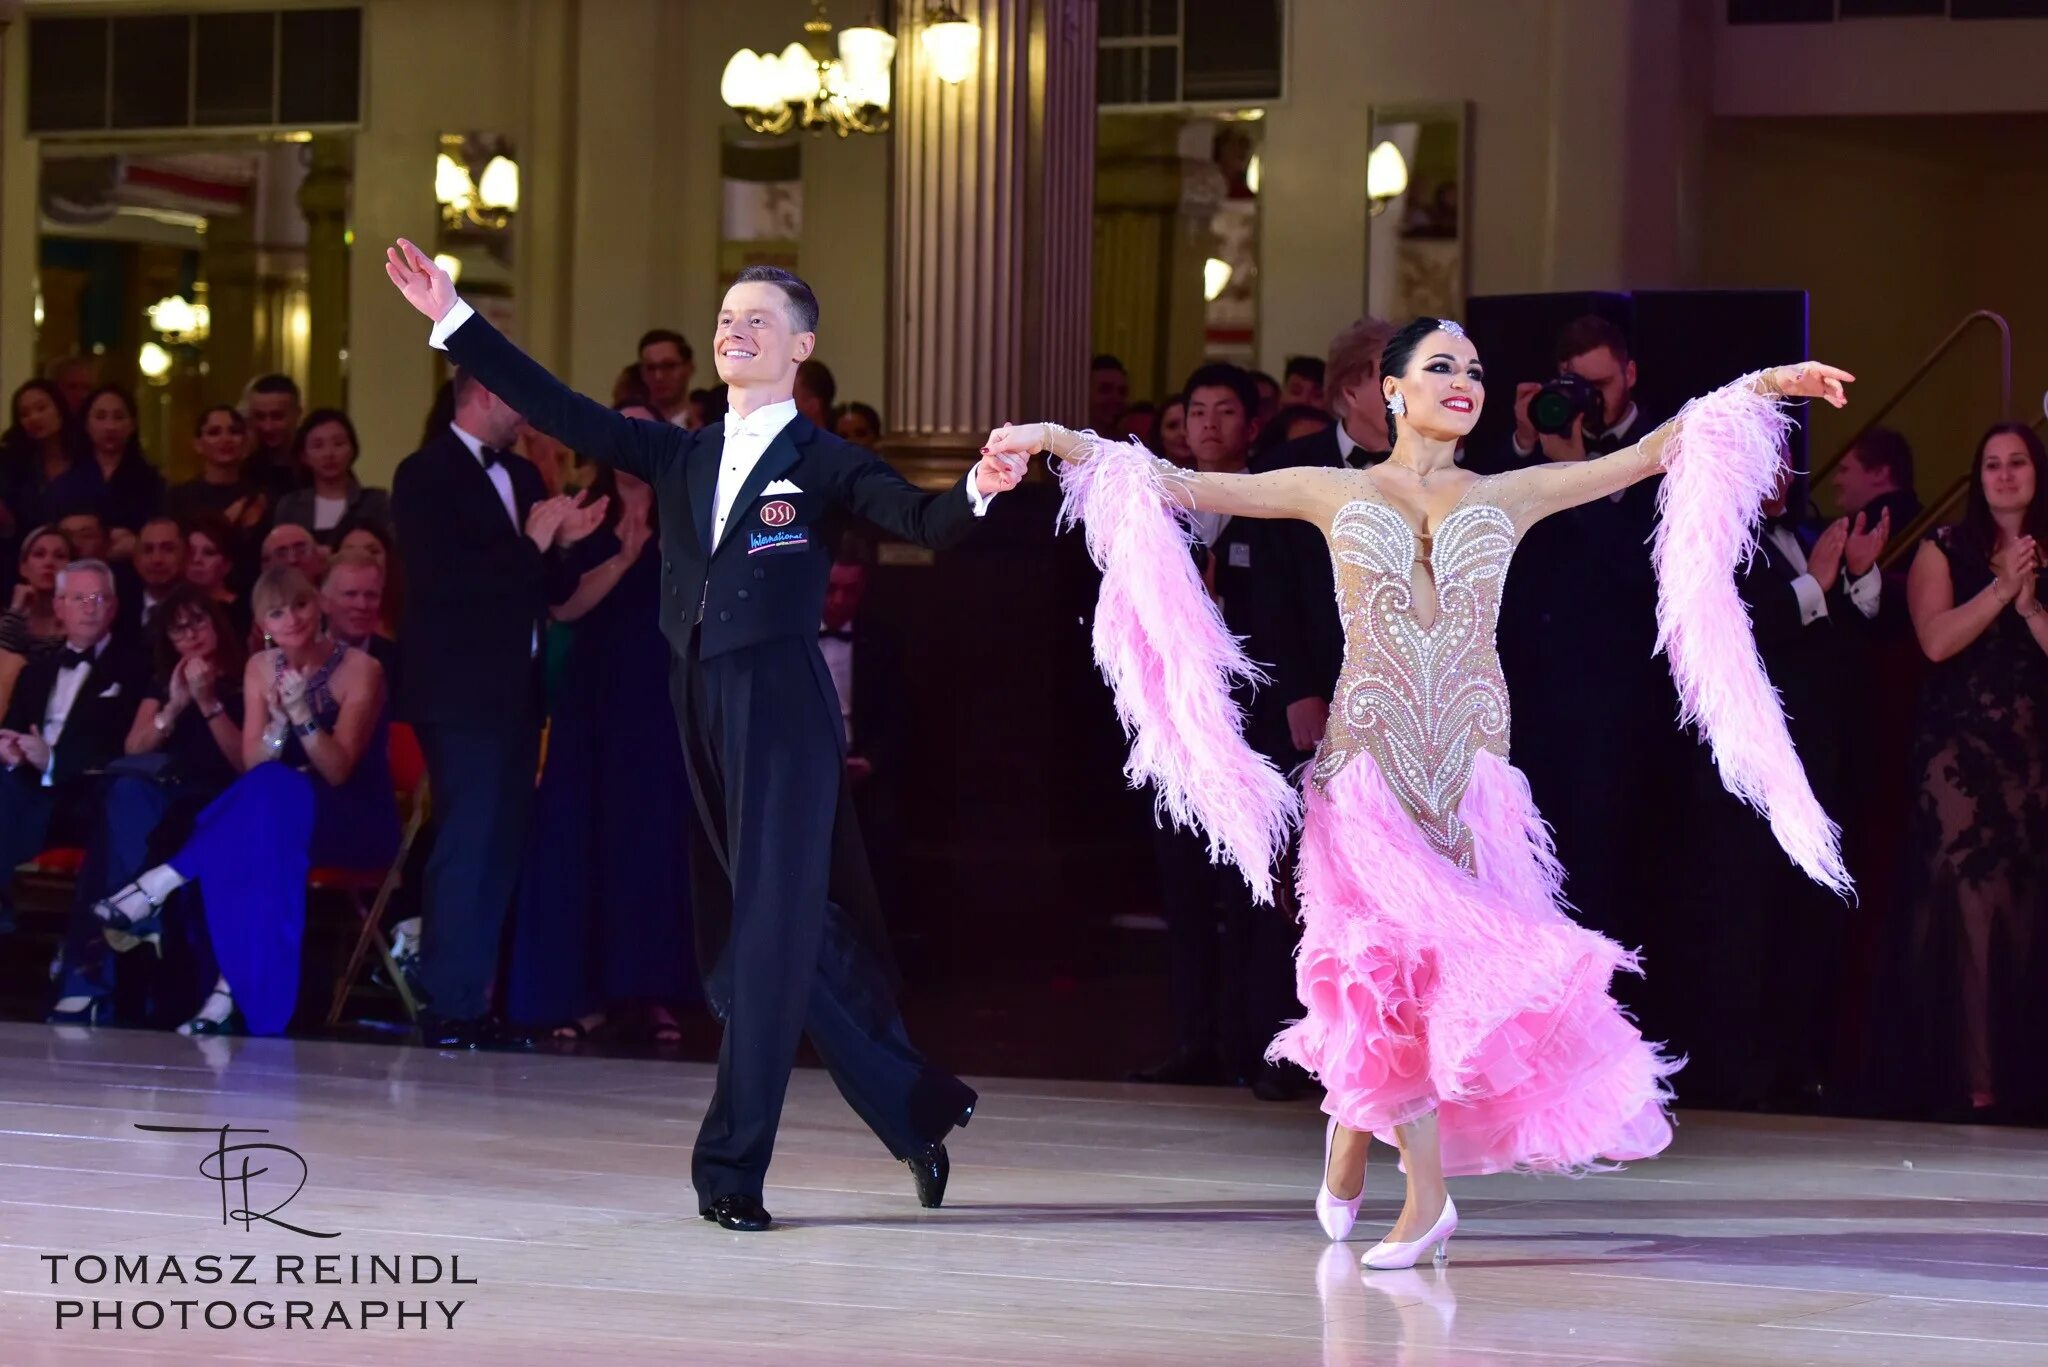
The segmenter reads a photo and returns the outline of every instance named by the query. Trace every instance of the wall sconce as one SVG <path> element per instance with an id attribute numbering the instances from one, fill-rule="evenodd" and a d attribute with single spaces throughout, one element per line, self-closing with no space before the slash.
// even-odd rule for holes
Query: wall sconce
<path id="1" fill-rule="evenodd" d="M 1248 161 L 1245 172 L 1245 184 L 1247 189 L 1251 194 L 1256 196 L 1259 192 L 1262 180 L 1262 165 L 1260 156 L 1254 153 Z"/>
<path id="2" fill-rule="evenodd" d="M 152 383 L 162 383 L 172 367 L 172 358 L 166 349 L 154 341 L 142 343 L 138 356 L 138 368 L 145 378 Z"/>
<path id="3" fill-rule="evenodd" d="M 1366 179 L 1371 214 L 1376 217 L 1383 212 L 1387 204 L 1407 191 L 1409 180 L 1407 164 L 1398 147 L 1390 141 L 1382 141 L 1372 151 L 1368 160 Z"/>
<path id="4" fill-rule="evenodd" d="M 462 271 L 463 264 L 460 258 L 450 253 L 440 253 L 433 257 L 433 262 L 449 275 L 451 284 L 459 284 Z"/>
<path id="5" fill-rule="evenodd" d="M 465 139 L 459 135 L 443 135 L 436 163 L 435 191 L 445 224 L 452 229 L 475 227 L 504 230 L 518 209 L 520 194 L 518 163 L 502 153 L 490 156 L 480 174 L 473 178 L 465 152 Z"/>
<path id="6" fill-rule="evenodd" d="M 830 129 L 840 135 L 881 133 L 888 129 L 896 37 L 872 21 L 838 32 L 836 50 L 822 0 L 813 0 L 815 14 L 804 26 L 805 41 L 793 42 L 779 54 L 740 49 L 729 60 L 721 77 L 720 97 L 739 114 L 750 131 L 773 136 L 798 128 L 817 133 Z"/>
<path id="7" fill-rule="evenodd" d="M 207 305 L 191 303 L 181 296 L 166 296 L 147 308 L 147 312 L 152 328 L 173 345 L 193 345 L 204 341 L 210 332 L 210 311 Z"/>
<path id="8" fill-rule="evenodd" d="M 1230 263 L 1220 258 L 1210 257 L 1204 262 L 1204 296 L 1206 302 L 1215 302 L 1229 286 L 1234 274 L 1234 269 Z"/>
<path id="9" fill-rule="evenodd" d="M 942 82 L 954 85 L 961 84 L 971 76 L 979 63 L 981 40 L 981 26 L 964 18 L 950 2 L 930 10 L 926 15 L 920 41 L 934 72 Z"/>

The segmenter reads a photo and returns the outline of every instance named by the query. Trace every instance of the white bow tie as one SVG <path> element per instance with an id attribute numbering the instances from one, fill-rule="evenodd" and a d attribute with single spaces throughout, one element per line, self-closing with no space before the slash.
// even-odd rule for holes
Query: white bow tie
<path id="1" fill-rule="evenodd" d="M 763 438 L 770 438 L 780 429 L 780 425 L 774 422 L 763 414 L 756 414 L 747 418 L 735 420 L 729 419 L 728 436 L 745 436 Z"/>

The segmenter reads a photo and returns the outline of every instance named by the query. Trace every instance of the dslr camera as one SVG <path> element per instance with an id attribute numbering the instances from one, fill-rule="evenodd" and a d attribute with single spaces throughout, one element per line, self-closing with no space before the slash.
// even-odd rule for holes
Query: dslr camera
<path id="1" fill-rule="evenodd" d="M 1598 389 L 1580 376 L 1567 371 L 1547 380 L 1529 403 L 1527 412 L 1531 424 L 1538 433 L 1556 436 L 1568 436 L 1576 418 L 1584 417 L 1587 430 L 1597 430 L 1604 413 L 1604 402 Z"/>

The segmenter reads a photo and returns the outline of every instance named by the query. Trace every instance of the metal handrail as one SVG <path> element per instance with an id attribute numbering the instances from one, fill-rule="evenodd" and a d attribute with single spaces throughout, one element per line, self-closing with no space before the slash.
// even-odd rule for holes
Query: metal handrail
<path id="1" fill-rule="evenodd" d="M 2001 381 L 1999 414 L 2002 420 L 2011 413 L 2012 369 L 2012 343 L 2010 327 L 2002 315 L 1990 310 L 1977 310 L 1965 316 L 1835 455 L 1822 466 L 1811 470 L 1808 487 L 1816 489 L 1865 434 L 1880 424 L 1959 339 L 1975 325 L 1987 321 L 1995 325 L 2000 337 Z"/>
<path id="2" fill-rule="evenodd" d="M 1878 565 L 1886 570 L 1892 567 L 1934 526 L 1942 523 L 1957 503 L 1967 495 L 1974 472 L 1959 477 L 1934 503 L 1925 509 L 1901 532 L 1891 540 L 1880 554 Z M 2048 427 L 2048 412 L 2036 420 L 2030 425 L 2038 434 Z"/>

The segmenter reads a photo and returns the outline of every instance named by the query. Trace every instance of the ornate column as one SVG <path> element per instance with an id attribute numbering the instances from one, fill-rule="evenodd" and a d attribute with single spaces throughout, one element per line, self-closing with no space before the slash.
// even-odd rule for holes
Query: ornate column
<path id="1" fill-rule="evenodd" d="M 920 41 L 924 22 L 921 7 L 901 24 L 895 105 L 888 391 L 892 454 L 911 459 L 969 452 L 992 423 L 1030 416 L 1077 420 L 1085 414 L 1091 280 L 1097 0 L 972 0 L 958 7 L 981 26 L 981 54 L 976 72 L 956 87 L 934 75 Z"/>
<path id="2" fill-rule="evenodd" d="M 311 142 L 312 162 L 299 191 L 299 202 L 307 224 L 308 303 L 309 321 L 307 407 L 338 406 L 343 403 L 343 353 L 347 345 L 348 282 L 349 276 L 347 233 L 350 175 L 344 141 L 334 137 L 318 137 Z"/>
<path id="3" fill-rule="evenodd" d="M 243 386 L 256 372 L 256 324 L 260 297 L 255 222 L 258 207 L 253 197 L 243 211 L 210 218 L 205 238 L 203 268 L 212 327 L 205 348 L 208 367 L 206 391 L 208 403 L 235 403 Z"/>

